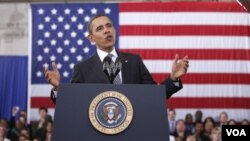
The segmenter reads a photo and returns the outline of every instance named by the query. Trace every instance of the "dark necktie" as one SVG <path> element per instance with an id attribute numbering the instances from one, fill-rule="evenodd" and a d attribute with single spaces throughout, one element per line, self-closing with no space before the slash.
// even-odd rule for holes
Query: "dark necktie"
<path id="1" fill-rule="evenodd" d="M 112 69 L 114 69 L 110 71 L 114 74 L 116 70 L 114 70 L 115 68 L 115 64 L 112 58 L 114 56 L 112 54 L 108 54 L 108 55 L 111 59 L 111 64 L 110 64 Z M 118 73 L 114 79 L 113 84 L 122 84 L 122 83 L 119 73 Z"/>

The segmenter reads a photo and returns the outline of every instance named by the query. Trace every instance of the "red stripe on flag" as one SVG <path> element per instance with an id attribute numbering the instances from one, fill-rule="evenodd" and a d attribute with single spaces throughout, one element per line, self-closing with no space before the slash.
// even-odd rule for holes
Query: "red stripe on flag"
<path id="1" fill-rule="evenodd" d="M 152 3 L 141 3 L 137 2 L 139 3 L 132 3 L 134 4 L 128 3 L 121 3 L 119 8 L 120 12 L 246 12 L 246 10 L 237 3 L 236 2 L 226 3 L 220 2 L 222 3 L 207 2 L 203 2 L 199 3 L 195 2 L 179 2 L 163 3 L 161 2 L 157 3 L 153 3 L 153 5 L 152 7 Z"/>
<path id="2" fill-rule="evenodd" d="M 122 35 L 135 35 L 154 36 L 163 35 L 167 36 L 184 35 L 193 35 L 191 36 L 200 35 L 204 36 L 209 35 L 229 36 L 250 36 L 250 26 L 243 26 L 223 25 L 183 25 L 165 26 L 161 26 L 153 25 L 155 26 L 147 25 L 135 25 L 137 26 L 131 25 L 122 25 L 119 30 L 119 34 Z"/>
<path id="3" fill-rule="evenodd" d="M 221 74 L 217 73 L 218 74 L 209 73 L 211 74 L 205 73 L 201 73 L 197 74 L 191 73 L 192 74 L 188 73 L 182 77 L 182 82 L 185 84 L 250 84 L 250 74 L 231 74 L 225 73 Z M 152 74 L 152 78 L 153 77 L 155 81 L 159 83 L 164 81 L 169 75 L 170 74 L 162 73 L 158 73 L 156 74 Z"/>
<path id="4" fill-rule="evenodd" d="M 250 107 L 250 98 L 236 98 L 238 97 L 223 98 L 217 97 L 219 98 L 212 97 L 214 98 L 209 97 L 205 98 L 192 98 L 184 97 L 182 98 L 171 98 L 167 101 L 169 109 L 170 108 L 242 108 L 249 109 Z M 47 107 L 48 108 L 55 108 L 55 105 L 54 105 L 49 97 L 32 97 L 31 100 L 31 108 Z"/>
<path id="5" fill-rule="evenodd" d="M 211 98 L 212 97 L 202 98 L 193 98 L 183 97 L 181 98 L 171 98 L 167 101 L 168 107 L 169 108 L 231 108 L 235 109 L 238 108 L 249 109 L 250 107 L 250 98 L 238 98 L 234 97 L 226 98 L 215 97 Z"/>
<path id="6" fill-rule="evenodd" d="M 55 108 L 55 105 L 50 98 L 51 97 L 31 97 L 31 107 L 34 108 L 44 107 L 51 108 Z"/>
<path id="7" fill-rule="evenodd" d="M 189 59 L 196 60 L 196 59 L 199 60 L 250 60 L 250 50 L 246 50 L 242 49 L 243 50 L 235 49 L 122 49 L 119 51 L 123 52 L 127 52 L 131 53 L 138 54 L 144 59 L 150 59 L 154 60 L 165 59 L 170 59 L 170 60 L 174 59 L 175 54 L 178 54 L 183 57 L 187 55 L 189 56 Z"/>

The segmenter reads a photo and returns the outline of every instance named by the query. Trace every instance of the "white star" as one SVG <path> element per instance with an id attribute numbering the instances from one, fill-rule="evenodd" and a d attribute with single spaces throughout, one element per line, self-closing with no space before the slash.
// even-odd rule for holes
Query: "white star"
<path id="1" fill-rule="evenodd" d="M 91 9 L 91 13 L 94 14 L 98 13 L 97 12 L 97 10 L 98 9 L 95 8 Z"/>
<path id="2" fill-rule="evenodd" d="M 43 30 L 44 26 L 43 24 L 39 24 L 38 27 L 39 30 Z"/>
<path id="3" fill-rule="evenodd" d="M 63 77 L 68 77 L 69 73 L 66 71 L 63 72 Z"/>
<path id="4" fill-rule="evenodd" d="M 46 16 L 45 18 L 45 22 L 50 22 L 50 17 Z"/>
<path id="5" fill-rule="evenodd" d="M 57 10 L 55 8 L 51 10 L 51 14 L 54 15 L 58 14 L 57 13 Z"/>
<path id="6" fill-rule="evenodd" d="M 71 47 L 70 50 L 71 53 L 75 53 L 76 52 L 76 48 L 75 47 Z"/>
<path id="7" fill-rule="evenodd" d="M 61 16 L 57 18 L 58 22 L 63 22 L 64 18 Z"/>
<path id="8" fill-rule="evenodd" d="M 97 44 L 95 42 L 91 42 L 91 45 L 95 46 L 93 45 Z"/>
<path id="9" fill-rule="evenodd" d="M 76 57 L 77 61 L 81 61 L 82 60 L 82 56 L 80 55 L 79 55 Z"/>
<path id="10" fill-rule="evenodd" d="M 69 30 L 70 29 L 70 25 L 69 24 L 65 24 L 64 27 L 65 30 Z"/>
<path id="11" fill-rule="evenodd" d="M 50 49 L 47 47 L 44 48 L 44 53 L 49 53 Z"/>
<path id="12" fill-rule="evenodd" d="M 45 63 L 44 62 L 43 67 L 48 68 L 49 66 L 49 64 L 48 63 Z"/>
<path id="13" fill-rule="evenodd" d="M 71 32 L 71 36 L 72 38 L 76 37 L 77 33 L 73 31 Z"/>
<path id="14" fill-rule="evenodd" d="M 65 46 L 69 45 L 70 42 L 67 38 L 65 41 L 64 39 L 64 44 Z"/>
<path id="15" fill-rule="evenodd" d="M 71 21 L 74 22 L 78 21 L 77 20 L 77 18 L 78 17 L 75 16 L 71 17 Z"/>
<path id="16" fill-rule="evenodd" d="M 44 10 L 40 8 L 38 11 L 38 14 L 41 15 L 44 13 Z"/>
<path id="17" fill-rule="evenodd" d="M 57 53 L 60 53 L 58 54 L 62 53 L 63 49 L 60 47 L 57 48 Z"/>
<path id="18" fill-rule="evenodd" d="M 61 69 L 62 68 L 62 64 L 60 63 L 58 63 L 57 66 L 58 69 Z"/>
<path id="19" fill-rule="evenodd" d="M 41 77 L 42 76 L 42 72 L 41 71 L 37 71 L 36 74 L 37 77 Z"/>
<path id="20" fill-rule="evenodd" d="M 50 41 L 51 45 L 56 45 L 56 43 L 57 43 L 55 39 L 53 39 Z"/>
<path id="21" fill-rule="evenodd" d="M 82 30 L 84 26 L 83 24 L 78 24 L 77 26 L 78 30 Z"/>
<path id="22" fill-rule="evenodd" d="M 89 34 L 87 30 L 85 33 L 84 31 L 84 36 L 87 37 L 88 37 Z"/>
<path id="23" fill-rule="evenodd" d="M 50 55 L 50 60 L 53 61 L 57 60 L 56 59 L 56 58 L 53 54 L 51 57 Z"/>
<path id="24" fill-rule="evenodd" d="M 84 13 L 84 9 L 81 8 L 77 10 L 78 12 L 78 14 L 83 14 Z"/>
<path id="25" fill-rule="evenodd" d="M 72 63 L 69 65 L 70 69 L 73 69 L 75 64 L 73 63 Z"/>
<path id="26" fill-rule="evenodd" d="M 90 17 L 89 16 L 85 16 L 84 18 L 85 22 L 89 22 L 90 21 Z"/>
<path id="27" fill-rule="evenodd" d="M 44 34 L 45 39 L 46 38 L 49 38 L 50 36 L 50 32 L 46 31 Z"/>
<path id="28" fill-rule="evenodd" d="M 68 8 L 64 10 L 65 15 L 66 14 L 70 14 L 70 8 L 69 10 Z"/>
<path id="29" fill-rule="evenodd" d="M 88 53 L 90 49 L 88 48 L 90 47 L 84 47 L 83 50 L 84 53 Z"/>
<path id="30" fill-rule="evenodd" d="M 63 31 L 62 33 L 61 31 L 57 33 L 57 35 L 59 38 L 63 37 Z"/>
<path id="31" fill-rule="evenodd" d="M 38 61 L 42 61 L 43 57 L 40 55 L 38 55 L 37 58 Z"/>
<path id="32" fill-rule="evenodd" d="M 78 38 L 77 43 L 78 45 L 82 45 L 83 44 L 83 40 L 79 39 Z"/>
<path id="33" fill-rule="evenodd" d="M 65 55 L 63 58 L 63 60 L 66 61 L 64 62 L 69 61 L 69 56 Z"/>
<path id="34" fill-rule="evenodd" d="M 52 24 L 51 27 L 52 30 L 56 30 L 57 29 L 57 25 L 56 24 Z"/>
<path id="35" fill-rule="evenodd" d="M 43 45 L 43 40 L 39 39 L 37 42 L 37 44 L 40 45 L 38 46 Z"/>
<path id="36" fill-rule="evenodd" d="M 110 8 L 107 8 L 103 11 L 105 11 L 105 14 L 110 14 L 111 10 Z"/>

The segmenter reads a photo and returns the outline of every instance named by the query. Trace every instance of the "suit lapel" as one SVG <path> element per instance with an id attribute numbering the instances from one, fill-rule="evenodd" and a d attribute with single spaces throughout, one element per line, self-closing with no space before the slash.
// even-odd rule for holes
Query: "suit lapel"
<path id="1" fill-rule="evenodd" d="M 117 52 L 119 57 L 121 58 L 122 64 L 122 78 L 123 84 L 128 84 L 130 76 L 129 78 L 129 76 L 128 71 L 129 73 L 128 68 L 128 60 L 124 54 L 119 52 Z"/>
<path id="2" fill-rule="evenodd" d="M 109 83 L 109 80 L 105 73 L 103 71 L 103 65 L 98 55 L 99 54 L 95 54 L 93 57 L 92 62 L 93 74 L 94 72 L 96 76 L 99 80 L 100 79 L 101 82 L 104 82 Z"/>

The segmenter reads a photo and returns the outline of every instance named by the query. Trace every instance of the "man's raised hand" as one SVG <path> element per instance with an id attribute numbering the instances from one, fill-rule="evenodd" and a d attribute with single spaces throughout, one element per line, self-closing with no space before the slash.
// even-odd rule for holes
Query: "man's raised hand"
<path id="1" fill-rule="evenodd" d="M 172 65 L 172 71 L 170 76 L 172 80 L 176 81 L 178 79 L 182 76 L 187 73 L 187 70 L 189 66 L 188 56 L 186 56 L 181 60 L 179 60 L 179 56 L 180 55 L 176 54 L 174 61 Z"/>
<path id="2" fill-rule="evenodd" d="M 52 66 L 53 70 L 52 71 L 48 70 L 48 68 L 44 66 L 43 65 L 44 70 L 44 74 L 47 81 L 53 86 L 53 90 L 57 90 L 60 83 L 60 75 L 56 65 L 55 62 L 52 62 Z"/>

